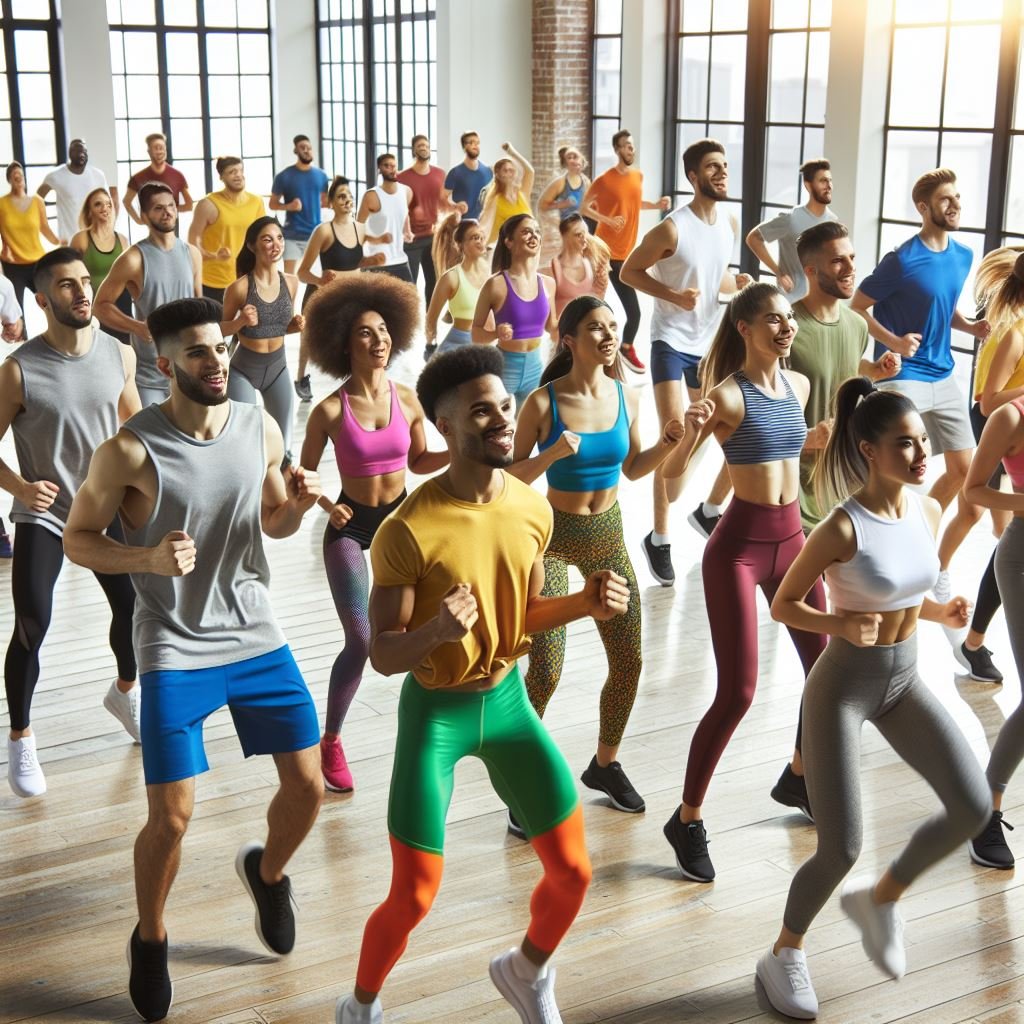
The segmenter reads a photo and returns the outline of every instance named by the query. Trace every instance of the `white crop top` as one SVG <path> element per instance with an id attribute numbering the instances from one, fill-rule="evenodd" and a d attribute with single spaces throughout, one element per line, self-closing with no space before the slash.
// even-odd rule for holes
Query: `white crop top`
<path id="1" fill-rule="evenodd" d="M 915 607 L 936 582 L 940 567 L 934 537 L 918 496 L 905 489 L 905 510 L 902 518 L 894 520 L 873 514 L 851 496 L 838 507 L 851 519 L 858 549 L 849 561 L 834 563 L 826 568 L 824 574 L 832 607 L 855 612 L 885 612 Z"/>

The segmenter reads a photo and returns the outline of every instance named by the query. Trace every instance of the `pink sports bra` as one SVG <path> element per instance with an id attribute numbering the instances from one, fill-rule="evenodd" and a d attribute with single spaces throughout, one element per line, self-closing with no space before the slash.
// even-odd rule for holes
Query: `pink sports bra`
<path id="1" fill-rule="evenodd" d="M 1014 455 L 1003 455 L 1002 462 L 1014 488 L 1018 490 L 1024 490 L 1024 448 Z M 1011 402 L 1024 416 L 1024 399 L 1017 398 Z"/>
<path id="2" fill-rule="evenodd" d="M 579 282 L 575 282 L 564 274 L 558 257 L 553 257 L 551 266 L 556 286 L 555 299 L 556 315 L 560 316 L 566 305 L 573 299 L 577 297 L 595 294 L 593 265 L 589 259 L 584 259 L 585 274 L 583 280 Z"/>
<path id="3" fill-rule="evenodd" d="M 406 468 L 408 455 L 411 445 L 411 429 L 403 413 L 394 383 L 390 381 L 391 409 L 389 422 L 384 428 L 368 430 L 361 425 L 352 413 L 346 393 L 343 388 L 339 389 L 342 406 L 342 423 L 334 443 L 334 450 L 339 471 L 343 477 L 368 477 L 388 474 Z"/>

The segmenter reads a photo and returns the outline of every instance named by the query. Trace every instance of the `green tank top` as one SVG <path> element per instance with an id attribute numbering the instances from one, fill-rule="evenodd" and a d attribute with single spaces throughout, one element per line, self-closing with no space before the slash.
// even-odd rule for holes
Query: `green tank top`
<path id="1" fill-rule="evenodd" d="M 98 249 L 90 231 L 88 234 L 88 246 L 83 256 L 83 260 L 90 275 L 94 296 L 108 274 L 113 263 L 123 250 L 122 244 L 119 236 L 115 232 L 115 245 L 109 252 Z"/>

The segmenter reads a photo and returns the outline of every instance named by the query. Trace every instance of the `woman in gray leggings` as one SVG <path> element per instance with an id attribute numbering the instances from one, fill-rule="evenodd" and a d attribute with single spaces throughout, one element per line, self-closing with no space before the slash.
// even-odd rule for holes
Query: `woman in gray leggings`
<path id="1" fill-rule="evenodd" d="M 247 228 L 244 244 L 236 260 L 237 280 L 227 288 L 224 299 L 225 319 L 230 321 L 242 311 L 255 312 L 256 324 L 240 328 L 238 335 L 239 344 L 231 359 L 228 386 L 229 397 L 234 401 L 256 404 L 258 391 L 262 396 L 264 407 L 280 427 L 284 440 L 286 462 L 290 461 L 294 400 L 294 393 L 287 366 L 284 339 L 285 334 L 301 332 L 304 324 L 303 315 L 294 313 L 294 300 L 298 285 L 297 277 L 280 272 L 277 267 L 284 251 L 284 239 L 279 223 L 274 217 L 261 217 Z"/>
<path id="2" fill-rule="evenodd" d="M 774 1008 L 793 1017 L 814 1018 L 818 1008 L 802 947 L 808 927 L 860 855 L 862 832 L 859 779 L 861 730 L 871 720 L 888 742 L 935 790 L 944 807 L 921 824 L 878 882 L 861 881 L 844 884 L 840 904 L 861 931 L 863 947 L 871 959 L 896 979 L 906 967 L 901 918 L 895 903 L 920 874 L 979 831 L 991 814 L 989 791 L 977 760 L 949 714 L 918 677 L 915 628 L 919 617 L 959 628 L 967 623 L 968 603 L 958 596 L 942 606 L 925 597 L 940 570 L 934 542 L 941 512 L 935 500 L 915 495 L 908 486 L 923 482 L 929 446 L 922 421 L 910 401 L 896 392 L 877 391 L 866 378 L 853 378 L 839 388 L 834 429 L 819 466 L 817 484 L 822 507 L 839 506 L 812 534 L 782 581 L 772 605 L 772 616 L 791 628 L 830 635 L 828 646 L 807 677 L 803 707 L 803 759 L 817 833 L 817 851 L 793 876 L 779 940 L 759 959 L 756 972 Z M 804 599 L 821 573 L 828 584 L 832 614 L 816 611 Z"/>

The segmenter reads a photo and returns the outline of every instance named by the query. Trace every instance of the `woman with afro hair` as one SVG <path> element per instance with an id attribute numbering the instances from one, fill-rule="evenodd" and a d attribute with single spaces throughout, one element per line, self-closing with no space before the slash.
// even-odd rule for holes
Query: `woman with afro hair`
<path id="1" fill-rule="evenodd" d="M 413 389 L 390 381 L 387 372 L 392 356 L 408 349 L 419 326 L 421 306 L 416 288 L 392 276 L 342 272 L 315 293 L 306 307 L 305 335 L 312 365 L 344 383 L 315 407 L 309 416 L 300 461 L 305 468 L 318 467 L 329 439 L 333 445 L 342 484 L 337 502 L 320 499 L 330 518 L 322 541 L 326 573 L 346 641 L 332 668 L 320 758 L 326 786 L 334 791 L 351 792 L 354 783 L 340 741 L 342 723 L 357 690 L 369 655 L 370 626 L 368 616 L 369 574 L 364 555 L 384 518 L 405 499 L 406 469 L 425 476 L 441 469 L 448 463 L 448 452 L 428 452 L 424 430 L 424 413 Z"/>

